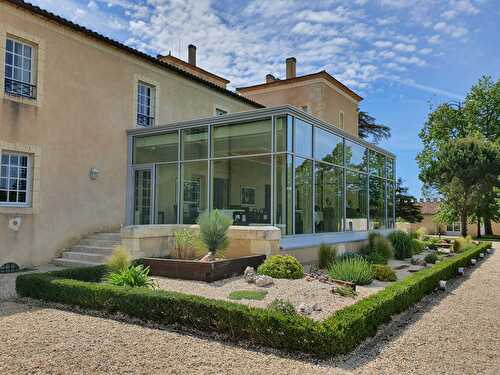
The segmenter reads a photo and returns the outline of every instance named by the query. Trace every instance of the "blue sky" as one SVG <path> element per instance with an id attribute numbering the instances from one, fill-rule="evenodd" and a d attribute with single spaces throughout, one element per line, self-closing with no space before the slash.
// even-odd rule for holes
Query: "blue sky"
<path id="1" fill-rule="evenodd" d="M 307 1 L 273 0 L 240 1 L 234 0 L 213 1 L 207 0 L 30 0 L 35 4 L 152 55 L 169 53 L 186 60 L 187 43 L 198 45 L 198 65 L 231 80 L 231 88 L 262 82 L 268 72 L 283 78 L 285 57 L 297 57 L 297 73 L 301 75 L 325 69 L 364 97 L 361 108 L 392 128 L 392 138 L 380 144 L 398 156 L 397 172 L 406 182 L 415 196 L 421 196 L 415 157 L 422 146 L 417 135 L 431 106 L 447 101 L 462 99 L 471 86 L 485 73 L 498 80 L 500 74 L 500 57 L 498 21 L 500 17 L 500 0 L 329 0 Z"/>

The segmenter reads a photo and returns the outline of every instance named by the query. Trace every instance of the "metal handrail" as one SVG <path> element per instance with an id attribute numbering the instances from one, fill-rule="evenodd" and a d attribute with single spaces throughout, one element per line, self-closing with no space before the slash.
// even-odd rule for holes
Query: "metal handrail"
<path id="1" fill-rule="evenodd" d="M 138 113 L 137 114 L 137 124 L 141 126 L 148 127 L 150 127 L 154 126 L 154 117 Z"/>
<path id="2" fill-rule="evenodd" d="M 36 99 L 36 85 L 34 85 L 24 82 L 9 78 L 5 78 L 5 87 L 4 89 L 7 94 L 24 97 L 32 99 Z"/>

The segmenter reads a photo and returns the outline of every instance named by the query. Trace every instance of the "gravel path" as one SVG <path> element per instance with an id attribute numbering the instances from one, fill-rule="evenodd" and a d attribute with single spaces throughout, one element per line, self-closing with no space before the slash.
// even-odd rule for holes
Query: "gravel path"
<path id="1" fill-rule="evenodd" d="M 222 342 L 214 339 L 126 323 L 97 316 L 89 316 L 51 308 L 34 302 L 8 301 L 0 303 L 0 374 L 125 374 L 308 374 L 358 373 L 377 374 L 500 374 L 500 243 L 496 243 L 497 252 L 462 279 L 454 281 L 446 293 L 437 293 L 427 297 L 410 311 L 397 317 L 374 338 L 369 340 L 349 356 L 324 362 L 314 361 L 265 349 L 257 350 Z"/>

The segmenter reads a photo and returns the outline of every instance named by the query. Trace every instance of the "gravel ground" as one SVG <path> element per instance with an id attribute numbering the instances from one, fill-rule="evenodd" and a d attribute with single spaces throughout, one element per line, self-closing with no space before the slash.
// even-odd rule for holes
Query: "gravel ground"
<path id="1" fill-rule="evenodd" d="M 57 266 L 49 264 L 47 265 L 40 266 L 30 271 L 22 272 L 18 273 L 0 274 L 0 301 L 16 297 L 15 286 L 15 280 L 17 276 L 24 273 L 39 272 L 47 272 L 63 268 Z"/>
<path id="2" fill-rule="evenodd" d="M 410 310 L 394 318 L 392 322 L 382 328 L 376 337 L 368 340 L 348 356 L 327 361 L 317 361 L 294 355 L 288 355 L 272 350 L 247 348 L 244 344 L 236 345 L 218 339 L 127 323 L 98 316 L 91 316 L 60 310 L 32 301 L 7 301 L 0 303 L 0 374 L 116 374 L 321 374 L 348 373 L 377 374 L 500 374 L 500 272 L 500 252 L 498 251 L 465 276 L 450 283 L 448 291 L 432 294 Z M 495 247 L 500 251 L 500 242 Z"/>

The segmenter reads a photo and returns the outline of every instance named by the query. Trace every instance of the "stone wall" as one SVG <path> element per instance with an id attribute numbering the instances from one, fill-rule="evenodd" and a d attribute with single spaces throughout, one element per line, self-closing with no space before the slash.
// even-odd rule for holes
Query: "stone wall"
<path id="1" fill-rule="evenodd" d="M 122 245 L 127 248 L 133 258 L 165 256 L 169 254 L 175 248 L 174 231 L 182 229 L 188 229 L 198 233 L 199 229 L 199 225 L 166 224 L 168 225 L 136 225 L 123 227 L 121 233 L 122 241 Z M 280 245 L 281 233 L 278 228 L 270 226 L 231 226 L 228 233 L 230 241 L 228 248 L 224 252 L 225 257 L 230 258 L 234 258 L 243 256 L 263 254 L 268 255 L 279 254 L 280 250 Z"/>

